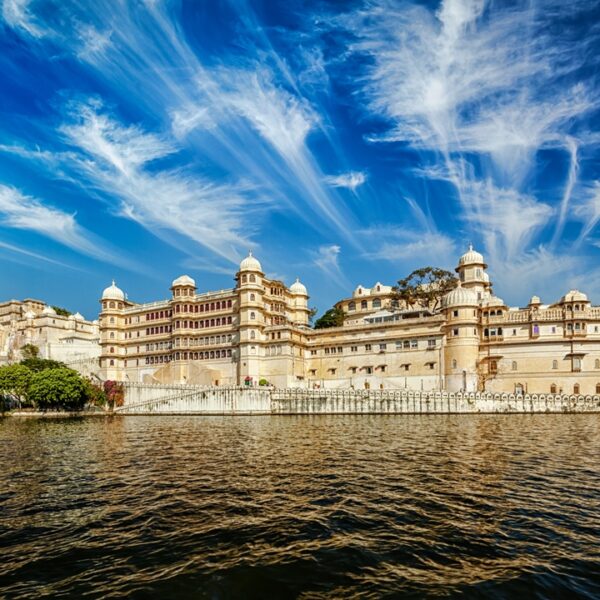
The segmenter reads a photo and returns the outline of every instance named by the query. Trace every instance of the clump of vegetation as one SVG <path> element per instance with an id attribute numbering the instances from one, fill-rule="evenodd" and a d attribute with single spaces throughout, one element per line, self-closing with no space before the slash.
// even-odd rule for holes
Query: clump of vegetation
<path id="1" fill-rule="evenodd" d="M 21 355 L 23 360 L 34 359 L 38 358 L 39 354 L 39 347 L 33 344 L 29 343 L 24 345 L 21 349 Z"/>
<path id="2" fill-rule="evenodd" d="M 58 316 L 63 316 L 67 317 L 74 313 L 62 307 L 56 306 L 53 305 L 52 307 Z"/>
<path id="3" fill-rule="evenodd" d="M 259 386 L 268 386 L 269 384 L 268 380 L 264 379 L 266 378 L 261 378 L 259 381 Z"/>
<path id="4" fill-rule="evenodd" d="M 401 305 L 411 308 L 415 306 L 422 308 L 428 308 L 433 311 L 439 307 L 442 297 L 458 285 L 458 280 L 451 272 L 435 267 L 423 267 L 414 271 L 404 279 L 399 280 L 397 285 L 393 287 L 394 295 L 394 304 Z"/>
<path id="5" fill-rule="evenodd" d="M 344 317 L 344 313 L 341 308 L 336 306 L 328 310 L 315 322 L 314 327 L 316 329 L 335 327 L 343 326 Z"/>
<path id="6" fill-rule="evenodd" d="M 124 392 L 123 383 L 111 380 L 104 381 L 103 389 L 106 399 L 110 408 L 118 407 L 123 406 L 124 402 Z"/>
<path id="7" fill-rule="evenodd" d="M 14 407 L 33 407 L 42 410 L 81 410 L 86 404 L 101 407 L 105 405 L 107 401 L 104 389 L 58 361 L 47 360 L 36 358 L 27 358 L 20 363 L 0 367 L 0 402 L 2 410 Z"/>

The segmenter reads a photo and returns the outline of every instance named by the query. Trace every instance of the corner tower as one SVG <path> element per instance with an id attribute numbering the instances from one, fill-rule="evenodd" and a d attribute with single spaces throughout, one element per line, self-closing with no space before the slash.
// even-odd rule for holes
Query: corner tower
<path id="1" fill-rule="evenodd" d="M 248 256 L 242 260 L 236 277 L 238 290 L 239 322 L 239 334 L 238 383 L 243 385 L 247 381 L 257 384 L 260 379 L 260 359 L 262 351 L 263 335 L 263 330 L 265 326 L 264 305 L 264 299 L 265 289 L 263 283 L 264 274 L 260 262 L 249 252 Z"/>

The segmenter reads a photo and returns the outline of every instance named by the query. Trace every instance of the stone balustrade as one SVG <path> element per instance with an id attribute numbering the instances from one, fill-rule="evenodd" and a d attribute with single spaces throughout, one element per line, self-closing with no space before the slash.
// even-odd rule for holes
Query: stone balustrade
<path id="1" fill-rule="evenodd" d="M 216 415 L 290 415 L 313 414 L 456 414 L 479 413 L 577 413 L 600 412 L 600 395 L 587 396 L 540 394 L 472 393 L 425 392 L 406 390 L 323 390 L 258 388 L 147 384 L 125 383 L 125 406 L 116 408 L 115 412 L 121 414 L 193 414 Z"/>

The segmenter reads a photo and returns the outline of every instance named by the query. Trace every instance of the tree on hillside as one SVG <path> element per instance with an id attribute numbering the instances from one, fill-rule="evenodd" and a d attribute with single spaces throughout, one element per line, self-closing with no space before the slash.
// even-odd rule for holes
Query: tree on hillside
<path id="1" fill-rule="evenodd" d="M 38 358 L 39 354 L 39 347 L 33 344 L 29 343 L 24 345 L 21 349 L 21 355 L 23 360 L 34 359 Z"/>
<path id="2" fill-rule="evenodd" d="M 343 325 L 344 317 L 344 313 L 342 309 L 338 307 L 333 307 L 325 312 L 314 324 L 314 328 L 317 329 L 334 327 L 338 327 Z"/>
<path id="3" fill-rule="evenodd" d="M 442 297 L 457 286 L 458 280 L 451 272 L 435 267 L 423 267 L 414 271 L 407 277 L 398 281 L 398 284 L 393 288 L 394 294 L 394 299 L 396 303 L 410 308 L 416 306 L 433 310 L 437 309 L 441 302 Z"/>
<path id="4" fill-rule="evenodd" d="M 67 368 L 58 368 L 54 369 L 46 369 L 33 374 L 29 388 L 29 398 L 35 406 L 42 409 L 59 408 L 70 410 L 77 410 L 83 407 L 87 399 L 87 387 L 84 381 L 77 372 Z"/>
<path id="5" fill-rule="evenodd" d="M 69 316 L 73 313 L 66 309 L 62 307 L 56 306 L 53 305 L 52 307 L 55 311 L 57 315 L 62 316 L 68 317 Z"/>

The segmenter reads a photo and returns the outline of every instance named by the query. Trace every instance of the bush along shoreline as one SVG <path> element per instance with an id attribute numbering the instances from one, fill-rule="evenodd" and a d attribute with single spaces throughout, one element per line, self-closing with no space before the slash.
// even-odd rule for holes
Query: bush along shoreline
<path id="1" fill-rule="evenodd" d="M 30 356 L 17 363 L 0 367 L 0 413 L 16 410 L 51 412 L 80 412 L 86 410 L 110 410 L 123 404 L 123 387 L 121 383 L 113 381 L 95 382 L 87 378 L 60 362 Z"/>

